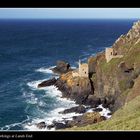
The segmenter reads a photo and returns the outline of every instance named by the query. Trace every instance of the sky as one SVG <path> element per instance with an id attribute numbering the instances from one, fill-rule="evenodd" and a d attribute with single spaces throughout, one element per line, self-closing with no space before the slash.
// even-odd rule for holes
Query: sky
<path id="1" fill-rule="evenodd" d="M 0 19 L 38 19 L 76 19 L 99 19 L 106 18 L 117 19 L 115 18 L 124 19 L 139 18 L 140 20 L 140 8 L 0 8 Z"/>

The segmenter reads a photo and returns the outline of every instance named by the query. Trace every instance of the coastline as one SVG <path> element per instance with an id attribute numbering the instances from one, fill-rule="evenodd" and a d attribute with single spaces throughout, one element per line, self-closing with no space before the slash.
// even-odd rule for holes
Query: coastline
<path id="1" fill-rule="evenodd" d="M 104 108 L 101 104 L 96 107 L 93 107 L 89 105 L 84 105 L 83 103 L 82 108 L 83 106 L 84 110 L 81 114 L 81 112 L 75 112 L 80 108 L 78 107 L 82 105 L 80 104 L 78 104 L 73 100 L 66 97 L 63 97 L 62 91 L 58 91 L 60 90 L 54 85 L 49 86 L 45 87 L 38 88 L 39 83 L 43 82 L 44 80 L 36 82 L 32 83 L 27 84 L 30 86 L 33 86 L 34 90 L 44 90 L 52 87 L 53 92 L 55 89 L 56 91 L 54 92 L 58 92 L 57 95 L 54 95 L 55 98 L 55 96 L 58 98 L 63 102 L 65 102 L 67 104 L 69 101 L 70 105 L 71 106 L 64 108 L 57 108 L 51 111 L 53 115 L 49 120 L 49 118 L 33 121 L 30 123 L 28 123 L 23 127 L 28 130 L 33 130 L 33 129 L 37 131 L 51 131 L 64 129 L 65 128 L 69 128 L 73 126 L 69 126 L 66 124 L 71 123 L 75 120 L 76 116 L 80 118 L 82 116 L 86 114 L 91 114 L 96 112 L 100 114 L 101 117 L 105 117 L 103 119 L 105 120 L 110 118 L 111 116 L 111 112 L 108 108 Z M 49 74 L 50 73 L 53 75 L 56 73 L 50 72 L 51 70 L 50 68 Z M 44 68 L 43 71 L 44 72 L 46 72 Z M 57 79 L 59 79 L 58 76 L 57 74 Z M 64 113 L 62 113 L 66 111 L 68 112 Z M 78 110 L 81 111 L 83 110 Z M 46 80 L 48 80 L 47 78 Z M 74 105 L 71 105 L 72 104 Z"/>

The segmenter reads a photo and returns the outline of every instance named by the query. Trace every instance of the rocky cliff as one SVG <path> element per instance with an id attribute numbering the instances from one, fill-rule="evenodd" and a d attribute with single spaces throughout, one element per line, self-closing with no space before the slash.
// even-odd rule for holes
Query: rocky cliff
<path id="1" fill-rule="evenodd" d="M 94 91 L 94 89 L 92 81 L 88 78 L 78 77 L 74 77 L 72 76 L 72 72 L 69 72 L 65 74 L 62 74 L 55 84 L 56 88 L 57 86 L 59 90 L 62 91 L 63 97 L 70 98 L 76 101 L 76 103 L 81 104 L 85 104 L 89 95 L 93 95 Z"/>
<path id="2" fill-rule="evenodd" d="M 111 129 L 140 129 L 140 128 L 137 124 L 140 115 L 139 111 L 140 103 L 140 59 L 140 21 L 134 23 L 132 27 L 128 32 L 128 33 L 119 37 L 112 46 L 114 53 L 118 55 L 124 55 L 120 58 L 113 58 L 107 63 L 105 55 L 105 52 L 98 53 L 95 57 L 91 57 L 88 59 L 89 77 L 73 77 L 72 72 L 73 71 L 68 63 L 58 62 L 57 67 L 53 70 L 60 74 L 60 76 L 57 80 L 53 79 L 46 81 L 42 82 L 39 86 L 47 86 L 52 84 L 56 86 L 61 91 L 63 97 L 70 98 L 74 100 L 79 104 L 90 105 L 90 107 L 96 107 L 101 103 L 104 107 L 108 107 L 113 113 L 111 120 L 102 121 L 106 119 L 98 113 L 88 113 L 81 116 L 77 117 L 71 121 L 67 122 L 65 127 L 63 123 L 56 123 L 57 128 L 66 128 L 73 127 L 70 129 L 81 129 L 85 130 L 92 129 L 106 129 L 104 130 Z M 71 112 L 72 111 L 85 112 L 86 108 L 80 105 L 79 107 L 67 109 L 63 113 Z M 41 123 L 40 125 L 44 127 L 44 123 Z M 99 124 L 95 124 L 93 123 L 99 122 Z M 72 128 L 76 126 L 78 128 Z M 85 125 L 92 124 L 88 126 Z M 128 122 L 131 120 L 131 123 Z M 81 126 L 85 126 L 82 128 Z"/>
<path id="3" fill-rule="evenodd" d="M 129 95 L 128 93 L 132 90 L 137 78 L 140 73 L 140 21 L 139 21 L 135 23 L 126 35 L 121 35 L 115 42 L 112 46 L 113 50 L 118 54 L 124 56 L 121 58 L 113 58 L 108 64 L 106 61 L 104 52 L 99 54 L 93 58 L 89 58 L 88 62 L 90 62 L 90 69 L 92 69 L 95 71 L 92 75 L 92 79 L 94 87 L 94 93 L 97 97 L 101 97 L 106 99 L 107 102 L 109 102 L 109 106 L 112 111 L 116 111 L 119 108 L 124 105 Z M 128 100 L 131 100 L 130 96 Z"/>
<path id="4" fill-rule="evenodd" d="M 108 107 L 114 112 L 119 108 L 124 105 L 126 101 L 130 101 L 133 96 L 129 97 L 128 98 L 130 91 L 133 91 L 133 88 L 135 84 L 136 80 L 140 73 L 140 21 L 139 21 L 137 22 L 136 22 L 128 32 L 128 33 L 119 37 L 112 46 L 113 49 L 115 53 L 119 55 L 123 55 L 123 57 L 121 58 L 113 58 L 108 64 L 106 61 L 105 56 L 105 52 L 99 53 L 94 57 L 90 57 L 88 60 L 89 72 L 89 78 L 72 77 L 72 72 L 69 72 L 65 74 L 62 74 L 60 78 L 57 81 L 55 85 L 63 92 L 63 97 L 67 97 L 76 100 L 77 103 L 84 104 L 96 105 L 101 103 L 106 107 Z"/>

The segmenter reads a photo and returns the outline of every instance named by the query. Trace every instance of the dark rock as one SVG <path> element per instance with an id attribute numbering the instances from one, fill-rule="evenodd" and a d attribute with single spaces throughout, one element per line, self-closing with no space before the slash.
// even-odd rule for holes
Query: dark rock
<path id="1" fill-rule="evenodd" d="M 99 117 L 102 119 L 100 120 L 106 120 L 106 117 L 104 116 Z"/>
<path id="2" fill-rule="evenodd" d="M 85 92 L 85 95 L 81 93 L 81 97 L 80 95 L 73 94 L 72 98 L 76 101 L 77 104 L 85 104 L 88 97 L 88 94 L 87 96 Z"/>
<path id="3" fill-rule="evenodd" d="M 85 113 L 86 112 L 86 108 L 84 106 L 80 105 L 80 106 L 73 107 L 69 109 L 67 109 L 60 113 L 65 114 L 74 112 L 79 113 Z"/>
<path id="4" fill-rule="evenodd" d="M 123 61 L 119 63 L 118 68 L 119 68 L 125 73 L 129 73 L 133 71 L 134 71 L 134 67 L 132 67 L 128 68 L 128 67 L 124 61 Z"/>
<path id="5" fill-rule="evenodd" d="M 107 115 L 112 115 L 112 113 L 108 113 Z"/>
<path id="6" fill-rule="evenodd" d="M 100 108 L 96 108 L 92 110 L 96 112 L 100 112 L 104 109 Z"/>
<path id="7" fill-rule="evenodd" d="M 78 126 L 84 126 L 95 123 L 105 120 L 105 117 L 101 116 L 98 112 L 90 112 L 86 113 L 82 114 L 84 115 L 74 117 L 73 120 L 68 121 L 68 123 L 67 123 L 69 127 Z"/>
<path id="8" fill-rule="evenodd" d="M 134 81 L 133 80 L 129 80 L 127 83 L 127 85 L 125 85 L 129 88 L 132 88 L 134 84 Z"/>
<path id="9" fill-rule="evenodd" d="M 105 97 L 103 101 L 102 99 L 102 106 L 105 108 L 109 108 L 110 109 L 114 107 L 115 100 L 115 96 L 107 96 L 109 97 Z"/>
<path id="10" fill-rule="evenodd" d="M 85 79 L 81 78 L 81 79 L 77 78 L 76 81 L 71 81 L 73 82 L 72 85 L 73 86 L 70 86 L 68 85 L 66 80 L 62 80 L 62 78 L 59 78 L 55 84 L 55 85 L 62 93 L 62 97 L 64 97 L 69 98 L 73 100 L 78 104 L 83 105 L 81 104 L 85 104 L 87 99 L 90 94 L 93 94 L 93 92 L 91 88 L 90 80 L 87 78 L 83 78 Z M 77 82 L 79 82 L 80 80 L 81 86 L 80 84 L 77 88 Z M 69 78 L 67 79 L 66 75 L 65 78 L 65 79 L 69 80 Z M 72 74 L 69 74 L 70 76 L 67 77 L 71 77 L 71 75 Z"/>
<path id="11" fill-rule="evenodd" d="M 50 129 L 54 127 L 56 125 L 52 124 L 50 125 L 48 125 L 47 128 Z"/>
<path id="12" fill-rule="evenodd" d="M 63 123 L 57 122 L 53 122 L 54 124 L 55 129 L 61 129 L 68 128 L 68 125 Z"/>
<path id="13" fill-rule="evenodd" d="M 52 79 L 51 79 L 41 82 L 43 83 L 38 84 L 38 88 L 49 86 L 54 85 L 55 84 L 57 80 L 54 78 Z"/>
<path id="14" fill-rule="evenodd" d="M 89 95 L 87 99 L 86 100 L 85 104 L 88 105 L 89 105 L 93 108 L 95 108 L 99 105 L 101 104 L 101 99 L 99 98 L 94 97 L 93 95 Z"/>
<path id="15" fill-rule="evenodd" d="M 66 72 L 73 70 L 70 68 L 70 64 L 64 61 L 57 61 L 57 66 L 51 69 L 54 73 L 62 74 L 63 73 L 68 73 Z"/>
<path id="16" fill-rule="evenodd" d="M 126 65 L 124 61 L 123 61 L 119 63 L 118 68 L 122 68 L 120 69 L 124 70 L 126 69 Z"/>
<path id="17" fill-rule="evenodd" d="M 35 125 L 40 129 L 46 128 L 46 123 L 45 122 L 41 122 Z"/>

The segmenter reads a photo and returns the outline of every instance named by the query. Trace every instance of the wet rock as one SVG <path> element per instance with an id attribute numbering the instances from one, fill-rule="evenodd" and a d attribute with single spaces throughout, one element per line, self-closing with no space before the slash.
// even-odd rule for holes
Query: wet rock
<path id="1" fill-rule="evenodd" d="M 104 109 L 100 108 L 96 108 L 92 110 L 96 112 L 100 112 Z"/>
<path id="2" fill-rule="evenodd" d="M 57 61 L 57 66 L 51 69 L 54 73 L 63 74 L 64 73 L 68 73 L 66 72 L 73 70 L 70 68 L 70 64 L 64 61 Z"/>
<path id="3" fill-rule="evenodd" d="M 69 109 L 67 109 L 62 112 L 59 113 L 65 114 L 74 112 L 77 113 L 85 113 L 86 112 L 86 108 L 84 106 L 80 105 L 80 106 L 73 107 Z"/>
<path id="4" fill-rule="evenodd" d="M 49 125 L 48 124 L 47 128 L 50 129 L 54 128 L 56 126 L 53 124 Z"/>
<path id="5" fill-rule="evenodd" d="M 109 97 L 105 97 L 103 101 L 102 99 L 102 105 L 104 108 L 108 108 L 112 110 L 113 107 L 114 109 L 115 97 L 111 96 L 107 96 Z"/>
<path id="6" fill-rule="evenodd" d="M 55 129 L 61 129 L 68 128 L 68 125 L 60 122 L 53 122 Z"/>
<path id="7" fill-rule="evenodd" d="M 112 115 L 112 113 L 108 113 L 107 115 Z"/>
<path id="8" fill-rule="evenodd" d="M 102 119 L 100 120 L 106 120 L 106 117 L 104 116 L 99 117 Z"/>
<path id="9" fill-rule="evenodd" d="M 57 80 L 54 78 L 44 81 L 39 84 L 38 83 L 38 88 L 49 86 L 54 85 L 55 84 Z"/>
<path id="10" fill-rule="evenodd" d="M 100 122 L 106 119 L 106 118 L 102 116 L 97 112 L 87 112 L 89 113 L 84 113 L 84 114 L 80 116 L 76 116 L 72 119 L 74 120 L 67 121 L 69 122 L 67 123 L 70 127 L 77 126 L 85 126 L 91 124 Z"/>
<path id="11" fill-rule="evenodd" d="M 35 125 L 40 129 L 42 129 L 46 128 L 46 123 L 45 122 L 41 122 Z"/>
<path id="12" fill-rule="evenodd" d="M 85 104 L 88 105 L 89 105 L 94 108 L 101 104 L 101 99 L 99 98 L 94 97 L 93 95 L 89 95 L 87 99 L 86 100 Z"/>

